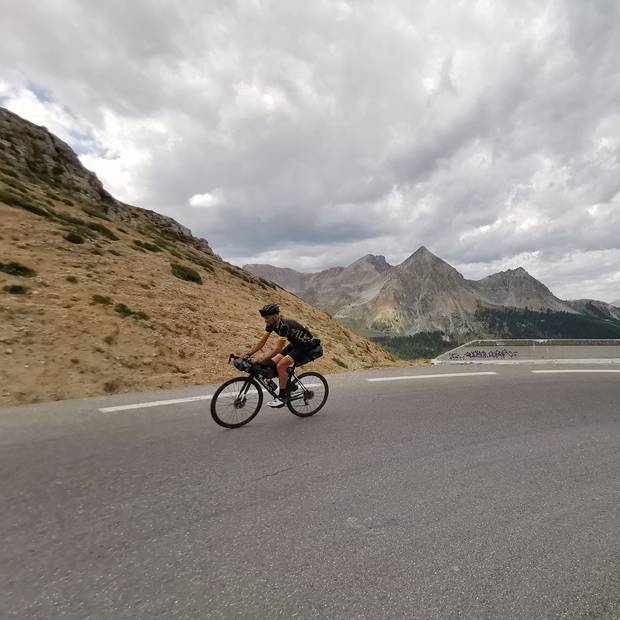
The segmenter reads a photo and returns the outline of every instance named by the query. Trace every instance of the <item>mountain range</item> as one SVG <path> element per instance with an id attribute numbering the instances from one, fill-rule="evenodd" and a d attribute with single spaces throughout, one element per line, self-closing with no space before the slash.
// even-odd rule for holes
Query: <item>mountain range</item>
<path id="1" fill-rule="evenodd" d="M 493 274 L 479 280 L 468 280 L 449 264 L 422 246 L 398 266 L 389 265 L 384 256 L 368 254 L 346 267 L 336 267 L 315 273 L 301 273 L 291 269 L 261 264 L 247 264 L 242 268 L 256 275 L 272 281 L 312 304 L 324 309 L 341 321 L 361 333 L 372 336 L 401 336 L 438 330 L 457 337 L 493 335 L 480 319 L 480 310 L 514 308 L 538 312 L 564 313 L 620 324 L 620 308 L 601 301 L 585 299 L 571 301 L 559 299 L 543 284 L 521 267 Z"/>

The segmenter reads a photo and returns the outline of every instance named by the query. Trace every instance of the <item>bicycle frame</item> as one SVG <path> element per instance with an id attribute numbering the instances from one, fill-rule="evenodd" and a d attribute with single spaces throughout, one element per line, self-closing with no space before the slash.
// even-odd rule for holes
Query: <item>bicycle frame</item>
<path id="1" fill-rule="evenodd" d="M 277 394 L 275 389 L 269 386 L 268 381 L 273 382 L 277 386 L 277 378 L 269 379 L 257 373 L 258 374 L 249 373 L 245 384 L 238 397 L 243 397 L 249 388 L 251 380 L 253 379 L 267 392 L 273 397 L 276 398 Z M 299 381 L 295 374 L 295 367 L 290 367 L 291 371 L 287 371 L 289 376 L 287 384 L 289 386 L 293 383 L 297 383 Z M 303 386 L 303 382 L 299 384 L 302 389 L 300 393 L 292 397 L 289 397 L 290 400 L 300 400 L 308 390 Z"/>

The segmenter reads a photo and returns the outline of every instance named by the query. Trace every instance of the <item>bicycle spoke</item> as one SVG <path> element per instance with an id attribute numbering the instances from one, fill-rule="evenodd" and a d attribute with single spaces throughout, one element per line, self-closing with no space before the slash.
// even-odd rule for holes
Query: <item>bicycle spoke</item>
<path id="1" fill-rule="evenodd" d="M 313 372 L 299 376 L 297 384 L 300 390 L 292 395 L 289 401 L 289 409 L 296 415 L 302 417 L 306 417 L 315 413 L 323 406 L 327 398 L 328 392 L 328 388 L 327 383 L 323 377 L 317 373 Z"/>
<path id="2" fill-rule="evenodd" d="M 249 379 L 238 378 L 224 384 L 214 396 L 211 405 L 212 416 L 217 423 L 223 426 L 234 427 L 240 426 L 251 420 L 257 413 L 262 403 L 262 393 L 258 385 Z"/>

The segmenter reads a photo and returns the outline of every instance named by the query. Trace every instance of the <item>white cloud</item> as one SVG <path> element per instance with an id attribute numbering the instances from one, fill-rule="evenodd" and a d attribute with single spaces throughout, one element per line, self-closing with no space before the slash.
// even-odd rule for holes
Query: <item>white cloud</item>
<path id="1" fill-rule="evenodd" d="M 191 206 L 198 207 L 212 207 L 221 204 L 222 198 L 217 191 L 211 193 L 207 192 L 202 194 L 196 194 L 190 197 L 189 201 L 188 201 Z"/>

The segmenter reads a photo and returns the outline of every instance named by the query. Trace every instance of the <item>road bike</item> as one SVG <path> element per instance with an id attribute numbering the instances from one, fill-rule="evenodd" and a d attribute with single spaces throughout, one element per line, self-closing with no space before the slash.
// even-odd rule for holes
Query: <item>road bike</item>
<path id="1" fill-rule="evenodd" d="M 229 364 L 232 360 L 236 368 L 248 374 L 228 380 L 217 389 L 211 400 L 211 415 L 216 423 L 227 428 L 238 428 L 248 423 L 258 414 L 263 402 L 263 392 L 269 393 L 273 398 L 277 397 L 277 383 L 273 380 L 277 375 L 274 364 L 257 364 L 250 362 L 247 358 L 230 353 Z M 311 371 L 297 375 L 295 369 L 322 355 L 322 348 L 317 356 L 287 368 L 287 394 L 290 394 L 285 404 L 290 412 L 299 417 L 309 417 L 315 414 L 324 406 L 329 394 L 329 386 L 324 376 L 317 372 Z"/>

